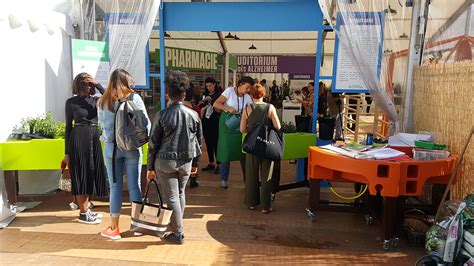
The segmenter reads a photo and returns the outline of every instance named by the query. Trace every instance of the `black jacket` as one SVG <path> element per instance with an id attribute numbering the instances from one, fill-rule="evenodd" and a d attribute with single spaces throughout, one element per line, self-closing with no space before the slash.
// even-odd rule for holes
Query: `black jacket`
<path id="1" fill-rule="evenodd" d="M 184 106 L 182 102 L 176 102 L 171 105 L 157 114 L 151 130 L 151 134 L 148 146 L 148 157 L 147 170 L 154 170 L 155 160 L 159 159 L 172 160 L 182 160 L 193 159 L 201 155 L 201 145 L 202 129 L 201 122 L 197 113 L 188 107 Z M 200 160 L 194 160 L 193 166 L 197 166 L 196 163 Z"/>

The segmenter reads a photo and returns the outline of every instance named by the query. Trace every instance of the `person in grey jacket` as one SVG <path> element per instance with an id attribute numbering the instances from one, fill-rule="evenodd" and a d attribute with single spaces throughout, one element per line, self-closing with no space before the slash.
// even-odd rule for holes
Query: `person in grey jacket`
<path id="1" fill-rule="evenodd" d="M 201 122 L 197 113 L 184 105 L 183 102 L 186 91 L 189 87 L 189 79 L 185 73 L 178 71 L 171 71 L 166 78 L 165 83 L 171 101 L 169 106 L 157 114 L 154 122 L 152 128 L 148 149 L 147 179 L 152 180 L 157 177 L 164 195 L 164 200 L 173 211 L 170 226 L 170 231 L 165 234 L 162 239 L 168 242 L 179 244 L 183 244 L 184 240 L 183 225 L 182 221 L 185 207 L 185 188 L 190 175 L 196 172 L 199 161 L 194 158 L 201 156 L 201 143 L 202 129 Z"/>

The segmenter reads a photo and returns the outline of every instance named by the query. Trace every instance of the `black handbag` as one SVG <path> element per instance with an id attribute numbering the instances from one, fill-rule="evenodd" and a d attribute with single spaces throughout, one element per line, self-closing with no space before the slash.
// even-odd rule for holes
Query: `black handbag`
<path id="1" fill-rule="evenodd" d="M 243 150 L 248 153 L 256 156 L 262 158 L 274 161 L 282 159 L 283 155 L 284 143 L 284 139 L 283 132 L 276 130 L 268 117 L 269 104 L 267 104 L 261 122 L 253 126 L 245 137 L 243 144 Z"/>

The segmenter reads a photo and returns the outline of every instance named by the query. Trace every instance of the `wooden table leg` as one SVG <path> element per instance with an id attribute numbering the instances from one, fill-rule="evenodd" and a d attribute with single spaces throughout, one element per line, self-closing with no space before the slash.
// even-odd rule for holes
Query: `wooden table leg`
<path id="1" fill-rule="evenodd" d="M 316 212 L 319 211 L 320 207 L 320 180 L 316 179 L 310 179 L 309 182 L 309 203 L 308 201 L 309 208 L 306 209 L 308 216 L 313 223 L 316 219 Z"/>
<path id="2" fill-rule="evenodd" d="M 395 235 L 397 225 L 397 221 L 398 205 L 399 198 L 395 197 L 384 197 L 383 200 L 382 221 L 382 225 L 383 231 L 382 233 L 384 241 L 384 249 L 388 251 L 390 247 L 398 247 L 398 240 Z"/>
<path id="3" fill-rule="evenodd" d="M 16 171 L 4 171 L 5 183 L 5 187 L 6 189 L 8 202 L 11 204 L 15 204 L 17 202 L 18 198 L 18 172 Z"/>
<path id="4" fill-rule="evenodd" d="M 315 212 L 319 210 L 320 208 L 320 180 L 316 179 L 310 179 L 309 182 L 309 208 L 313 211 Z"/>

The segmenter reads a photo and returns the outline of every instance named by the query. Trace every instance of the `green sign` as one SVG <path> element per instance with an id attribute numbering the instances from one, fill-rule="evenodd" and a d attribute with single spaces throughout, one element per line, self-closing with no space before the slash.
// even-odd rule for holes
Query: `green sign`
<path id="1" fill-rule="evenodd" d="M 85 40 L 73 39 L 72 42 L 72 56 L 73 60 L 101 61 L 108 62 L 110 61 L 109 56 L 109 48 L 106 42 L 102 42 Z"/>
<path id="2" fill-rule="evenodd" d="M 176 48 L 170 47 L 165 47 L 165 66 L 168 68 L 180 70 L 195 70 L 212 71 L 217 70 L 217 61 L 218 54 L 213 52 L 193 50 L 189 49 Z M 160 54 L 159 49 L 156 49 L 156 63 L 158 64 L 160 61 Z"/>
<path id="3" fill-rule="evenodd" d="M 237 70 L 237 56 L 230 54 L 229 55 L 229 69 L 236 70 Z"/>

